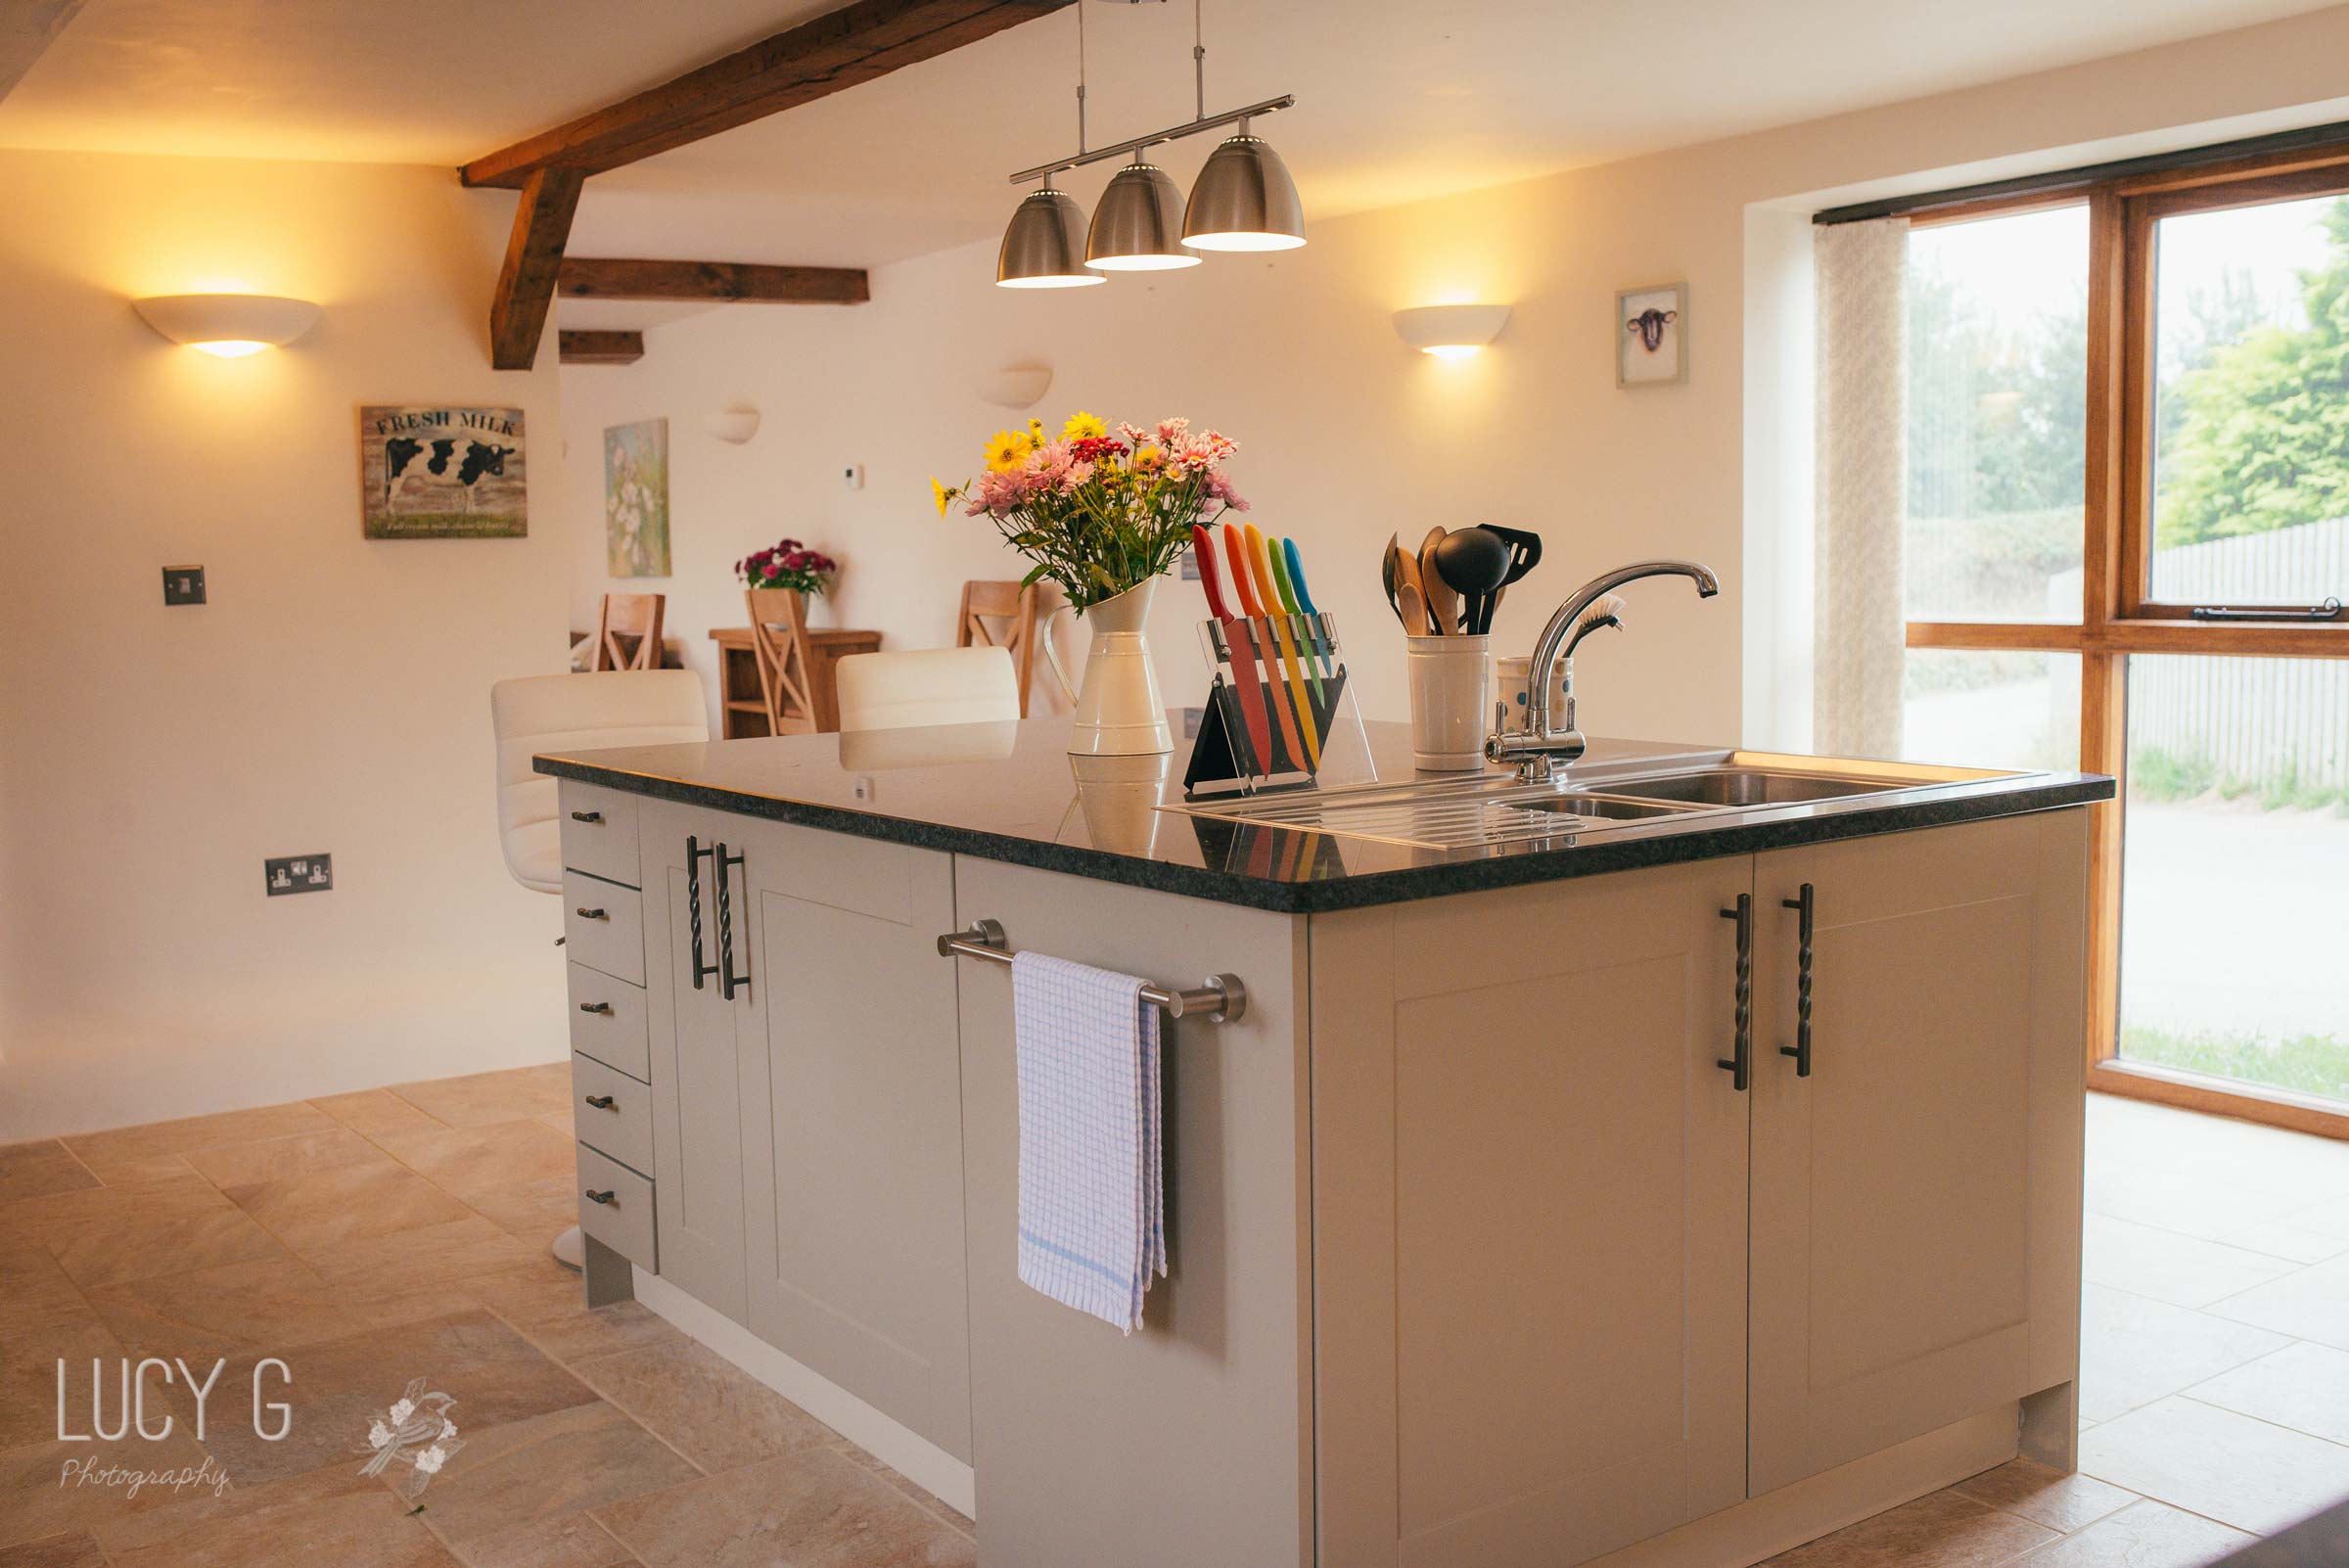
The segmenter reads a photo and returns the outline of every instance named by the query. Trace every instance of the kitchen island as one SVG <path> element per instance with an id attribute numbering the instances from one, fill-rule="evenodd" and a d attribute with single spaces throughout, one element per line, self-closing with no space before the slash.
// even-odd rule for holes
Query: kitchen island
<path id="1" fill-rule="evenodd" d="M 1822 765 L 1689 746 L 1598 743 L 1565 779 L 1530 792 L 1505 776 L 1412 783 L 1404 726 L 1368 726 L 1382 788 L 1180 810 L 1179 759 L 1071 760 L 1060 720 L 543 756 L 560 779 L 589 1300 L 636 1296 L 978 1519 L 982 1562 L 1008 1565 L 1744 1563 L 2025 1452 L 2067 1468 L 2074 1445 L 2089 806 L 2113 790 L 2094 776 Z M 1026 1288 L 1015 1276 L 1017 1101 L 1008 972 L 944 945 L 1045 950 L 1180 988 L 1236 976 L 1245 1008 L 1169 1022 L 1165 1079 L 1170 1272 L 1130 1340 Z"/>

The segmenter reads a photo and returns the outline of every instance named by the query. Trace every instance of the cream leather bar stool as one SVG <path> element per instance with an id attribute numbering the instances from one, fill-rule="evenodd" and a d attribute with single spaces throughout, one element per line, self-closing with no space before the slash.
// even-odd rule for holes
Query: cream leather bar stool
<path id="1" fill-rule="evenodd" d="M 1011 652 L 1002 646 L 969 647 L 853 655 L 836 666 L 840 727 L 845 732 L 1017 720 L 1022 716 L 1019 684 Z"/>
<path id="2" fill-rule="evenodd" d="M 509 872 L 525 887 L 547 894 L 561 893 L 563 869 L 558 819 L 558 781 L 531 768 L 536 754 L 709 740 L 707 709 L 699 676 L 690 670 L 647 669 L 516 678 L 495 683 L 490 696 L 496 745 L 496 795 L 500 840 Z M 583 1240 L 576 1224 L 557 1236 L 551 1250 L 558 1261 L 575 1269 L 583 1266 Z"/>

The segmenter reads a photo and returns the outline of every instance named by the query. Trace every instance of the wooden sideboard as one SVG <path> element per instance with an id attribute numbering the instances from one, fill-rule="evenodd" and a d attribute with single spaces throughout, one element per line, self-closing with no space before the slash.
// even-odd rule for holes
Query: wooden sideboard
<path id="1" fill-rule="evenodd" d="M 712 628 L 707 635 L 717 644 L 723 739 L 769 734 L 750 626 Z M 839 628 L 809 628 L 810 687 L 818 731 L 831 733 L 839 728 L 836 672 L 837 662 L 849 656 L 879 651 L 883 635 L 877 630 Z"/>

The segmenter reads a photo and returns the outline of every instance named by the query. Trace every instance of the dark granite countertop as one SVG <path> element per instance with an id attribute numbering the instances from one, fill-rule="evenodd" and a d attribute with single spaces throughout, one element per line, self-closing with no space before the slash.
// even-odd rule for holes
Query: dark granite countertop
<path id="1" fill-rule="evenodd" d="M 1261 908 L 1296 912 L 1342 909 L 2029 812 L 2111 799 L 2111 779 L 2075 773 L 2030 773 L 1979 778 L 1878 796 L 1710 811 L 1700 816 L 1619 823 L 1536 840 L 1447 850 L 1205 817 L 1156 807 L 1180 802 L 1188 742 L 1164 759 L 1073 759 L 1066 754 L 1067 719 L 1036 718 L 1012 722 L 842 735 L 803 735 L 539 755 L 537 771 L 671 801 Z M 1597 740 L 1571 771 L 1575 782 L 1597 785 L 1612 774 L 1720 759 L 1726 747 Z M 1380 782 L 1412 780 L 1407 725 L 1385 722 L 1364 725 Z"/>

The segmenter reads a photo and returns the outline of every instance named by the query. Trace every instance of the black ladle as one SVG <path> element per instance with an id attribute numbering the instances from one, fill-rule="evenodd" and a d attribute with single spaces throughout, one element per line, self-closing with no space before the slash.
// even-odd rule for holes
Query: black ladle
<path id="1" fill-rule="evenodd" d="M 1461 630 L 1472 635 L 1489 632 L 1496 592 L 1505 583 L 1515 563 L 1511 545 L 1495 530 L 1481 525 L 1450 533 L 1436 546 L 1435 559 L 1438 574 L 1463 600 Z"/>

